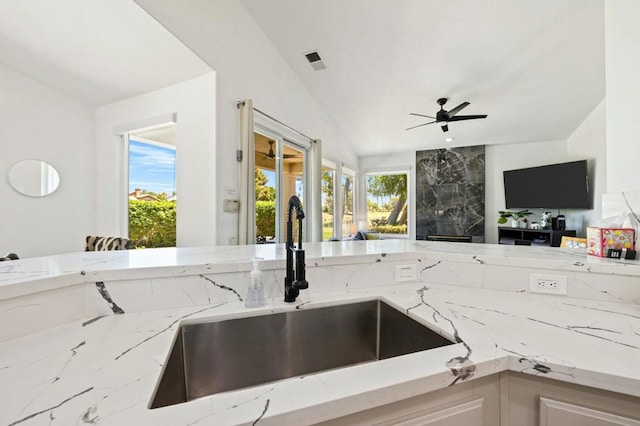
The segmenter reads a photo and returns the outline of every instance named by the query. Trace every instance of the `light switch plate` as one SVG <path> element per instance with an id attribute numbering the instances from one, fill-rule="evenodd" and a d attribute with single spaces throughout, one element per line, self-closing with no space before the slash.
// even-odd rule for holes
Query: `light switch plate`
<path id="1" fill-rule="evenodd" d="M 397 265 L 395 271 L 395 276 L 396 282 L 411 281 L 417 281 L 417 266 L 413 264 L 408 264 L 406 265 Z"/>
<path id="2" fill-rule="evenodd" d="M 223 206 L 223 211 L 226 212 L 236 212 L 238 211 L 239 205 L 238 207 L 239 201 L 236 199 L 224 199 Z"/>

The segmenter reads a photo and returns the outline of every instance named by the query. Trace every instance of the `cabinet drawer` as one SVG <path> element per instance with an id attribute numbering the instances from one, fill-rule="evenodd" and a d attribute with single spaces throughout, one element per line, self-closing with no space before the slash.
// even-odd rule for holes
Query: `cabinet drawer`
<path id="1" fill-rule="evenodd" d="M 640 421 L 626 417 L 582 406 L 546 398 L 540 396 L 540 426 L 581 426 L 585 425 L 594 426 L 611 426 L 615 425 L 624 426 L 640 426 Z"/>

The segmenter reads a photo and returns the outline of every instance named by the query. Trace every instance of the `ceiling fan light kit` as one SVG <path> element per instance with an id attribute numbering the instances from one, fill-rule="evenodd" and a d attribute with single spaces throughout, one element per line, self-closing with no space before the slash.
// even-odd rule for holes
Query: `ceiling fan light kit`
<path id="1" fill-rule="evenodd" d="M 432 121 L 408 128 L 405 130 L 410 130 L 415 128 L 424 126 L 430 124 L 437 123 L 441 128 L 443 132 L 448 132 L 448 125 L 450 122 L 476 119 L 483 119 L 487 117 L 487 115 L 470 115 L 460 116 L 456 114 L 466 107 L 471 103 L 467 102 L 464 102 L 449 111 L 443 109 L 448 100 L 447 98 L 440 98 L 436 101 L 440 108 L 435 117 L 425 115 L 416 113 L 410 113 L 410 115 L 414 115 L 422 117 L 434 119 L 436 121 Z"/>

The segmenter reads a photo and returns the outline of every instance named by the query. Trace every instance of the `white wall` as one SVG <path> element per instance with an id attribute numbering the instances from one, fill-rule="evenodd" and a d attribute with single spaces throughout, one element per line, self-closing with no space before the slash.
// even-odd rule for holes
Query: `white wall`
<path id="1" fill-rule="evenodd" d="M 222 177 L 216 176 L 215 105 L 216 90 L 215 72 L 146 94 L 97 108 L 95 112 L 96 128 L 95 134 L 97 163 L 95 170 L 97 177 L 96 192 L 97 208 L 95 232 L 101 235 L 122 235 L 123 202 L 126 198 L 123 181 L 122 157 L 123 158 L 121 138 L 113 133 L 115 127 L 143 121 L 166 114 L 177 113 L 177 120 L 175 128 L 176 140 L 176 190 L 178 199 L 177 214 L 177 245 L 181 247 L 216 245 L 216 179 Z"/>
<path id="2" fill-rule="evenodd" d="M 0 188 L 0 257 L 9 252 L 15 252 L 21 257 L 31 257 L 84 250 L 85 236 L 93 229 L 95 208 L 93 189 L 95 180 L 94 168 L 93 119 L 93 109 L 24 75 L 0 65 L 0 114 L 2 121 L 0 128 L 0 173 L 2 177 Z M 40 159 L 52 164 L 60 174 L 60 187 L 52 195 L 41 198 L 32 198 L 17 193 L 9 186 L 7 178 L 10 167 L 16 162 L 25 159 Z"/>
<path id="3" fill-rule="evenodd" d="M 602 216 L 602 196 L 606 191 L 607 176 L 606 129 L 606 102 L 604 99 L 567 140 L 567 161 L 587 159 L 588 163 L 589 180 L 590 190 L 593 202 L 593 210 L 585 211 L 575 211 L 566 216 L 567 222 L 567 229 L 576 229 L 585 233 L 587 226 L 593 226 Z"/>
<path id="4" fill-rule="evenodd" d="M 607 109 L 606 115 L 607 137 L 607 192 L 617 192 L 635 190 L 640 190 L 640 171 L 638 167 L 640 158 L 640 56 L 638 52 L 638 42 L 640 38 L 640 0 L 605 0 L 605 46 Z"/>
<path id="5" fill-rule="evenodd" d="M 593 203 L 593 210 L 571 209 L 562 209 L 560 213 L 566 215 L 566 227 L 577 231 L 578 236 L 585 236 L 587 226 L 592 225 L 601 218 L 602 206 L 601 198 L 606 186 L 606 168 L 605 102 L 604 99 L 566 141 L 536 142 L 537 143 L 487 146 L 486 159 L 486 182 L 487 186 L 486 197 L 486 243 L 497 243 L 497 211 L 505 209 L 503 174 L 504 170 L 537 166 L 568 161 L 588 160 L 590 187 Z M 538 221 L 539 211 L 529 218 Z M 551 210 L 554 216 L 558 214 L 557 210 Z"/>
<path id="6" fill-rule="evenodd" d="M 547 141 L 517 144 L 497 145 L 487 145 L 485 154 L 485 243 L 497 243 L 498 211 L 505 210 L 503 171 L 513 169 L 532 167 L 566 161 L 566 143 L 563 139 L 554 141 Z M 532 221 L 539 221 L 539 211 L 534 211 L 533 215 L 528 218 Z"/>
<path id="7" fill-rule="evenodd" d="M 173 0 L 136 0 L 136 2 L 167 28 L 214 69 L 217 76 L 217 160 L 216 164 L 217 188 L 217 244 L 228 244 L 229 238 L 237 237 L 237 214 L 223 212 L 221 198 L 226 188 L 237 191 L 239 187 L 238 164 L 235 159 L 235 152 L 239 147 L 239 120 L 236 104 L 237 100 L 251 98 L 257 108 L 313 138 L 323 139 L 323 157 L 353 169 L 358 170 L 357 158 L 349 146 L 349 140 L 303 85 L 238 0 L 192 0 L 188 2 L 177 2 Z"/>
<path id="8" fill-rule="evenodd" d="M 587 226 L 593 225 L 602 215 L 602 203 L 601 199 L 606 187 L 606 138 L 605 125 L 606 103 L 604 99 L 586 118 L 566 141 L 539 142 L 527 144 L 501 145 L 487 146 L 486 165 L 487 190 L 486 195 L 486 242 L 497 243 L 497 211 L 505 209 L 503 176 L 501 171 L 512 169 L 536 166 L 568 161 L 588 160 L 590 187 L 593 203 L 593 210 L 571 209 L 562 209 L 560 213 L 566 215 L 566 227 L 577 231 L 578 236 L 585 236 Z M 537 221 L 538 215 L 531 216 Z M 552 210 L 554 216 L 558 213 Z"/>

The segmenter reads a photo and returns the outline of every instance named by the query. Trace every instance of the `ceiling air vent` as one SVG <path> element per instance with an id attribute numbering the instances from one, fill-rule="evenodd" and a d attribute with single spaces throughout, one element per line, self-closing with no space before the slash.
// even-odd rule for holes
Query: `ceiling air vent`
<path id="1" fill-rule="evenodd" d="M 305 56 L 308 61 L 311 65 L 314 70 L 316 71 L 326 69 L 326 67 L 321 58 L 318 51 L 314 50 L 305 54 Z"/>

